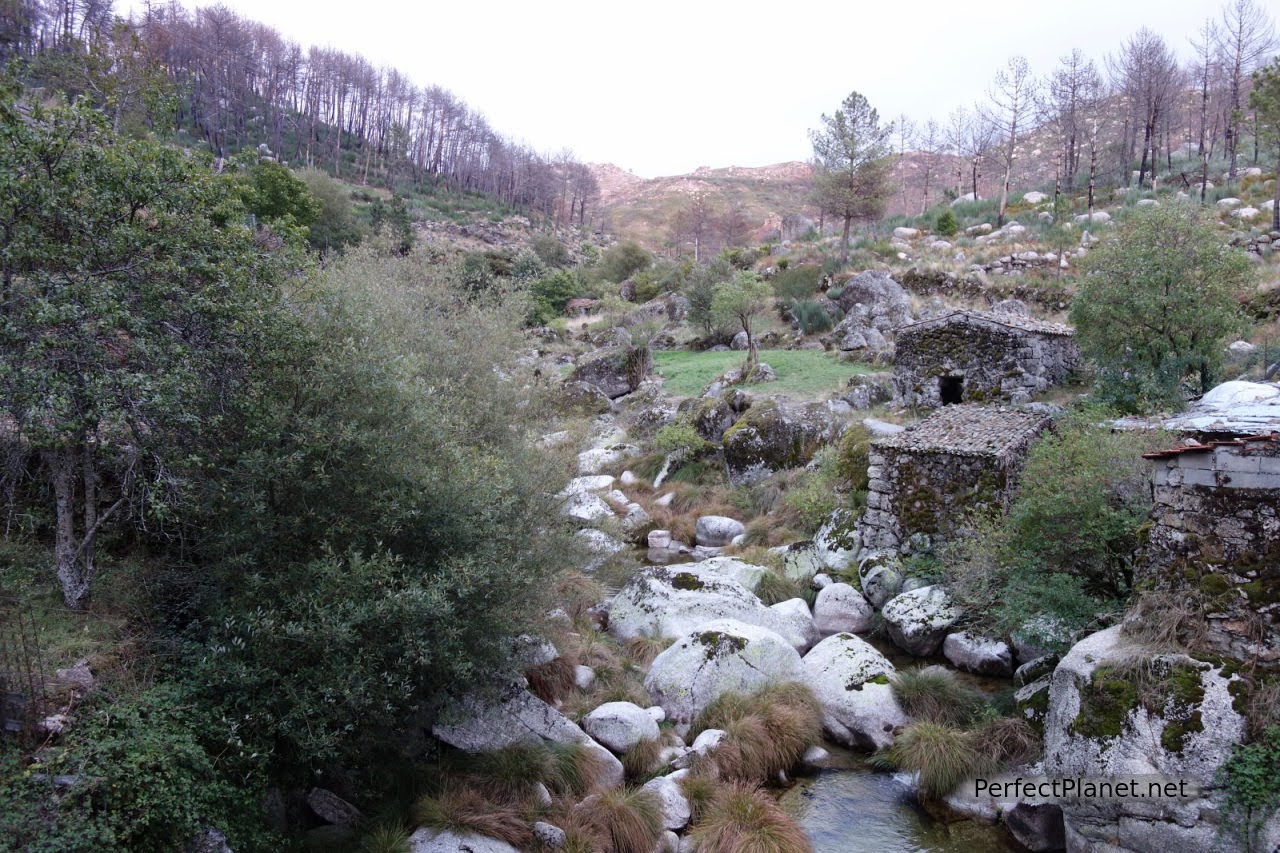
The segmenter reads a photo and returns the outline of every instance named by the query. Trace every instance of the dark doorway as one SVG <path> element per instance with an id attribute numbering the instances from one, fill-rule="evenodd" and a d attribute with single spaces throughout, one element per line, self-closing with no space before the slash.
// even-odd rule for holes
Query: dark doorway
<path id="1" fill-rule="evenodd" d="M 944 376 L 940 378 L 940 385 L 939 392 L 942 405 L 958 404 L 962 402 L 963 392 L 963 376 Z"/>

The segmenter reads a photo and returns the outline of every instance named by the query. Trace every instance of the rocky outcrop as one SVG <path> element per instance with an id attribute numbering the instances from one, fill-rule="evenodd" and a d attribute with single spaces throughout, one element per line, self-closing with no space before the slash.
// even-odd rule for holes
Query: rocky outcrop
<path id="1" fill-rule="evenodd" d="M 880 352 L 890 348 L 894 330 L 911 321 L 911 306 L 909 297 L 900 285 L 885 273 L 877 271 L 866 271 L 846 281 L 834 300 L 845 313 L 845 317 L 825 340 L 839 350 L 848 351 Z"/>
<path id="2" fill-rule="evenodd" d="M 940 586 L 931 585 L 902 593 L 886 603 L 881 612 L 890 638 L 900 648 L 913 655 L 923 657 L 935 654 L 962 614 Z"/>
<path id="3" fill-rule="evenodd" d="M 686 563 L 667 566 L 650 566 L 636 573 L 613 599 L 609 617 L 609 632 L 620 639 L 627 640 L 642 637 L 673 637 L 683 635 L 717 619 L 732 619 L 778 632 L 795 648 L 807 647 L 806 637 L 796 633 L 790 621 L 767 607 L 752 593 L 736 581 L 700 563 Z"/>
<path id="4" fill-rule="evenodd" d="M 1145 800 L 1062 800 L 1068 849 L 1074 850 L 1137 851 L 1212 850 L 1221 847 L 1224 793 L 1219 786 L 1218 770 L 1245 733 L 1245 720 L 1233 706 L 1232 683 L 1239 679 L 1215 665 L 1180 654 L 1155 655 L 1128 642 L 1118 626 L 1087 636 L 1070 650 L 1051 676 L 1045 731 L 1044 773 L 1051 777 L 1121 778 L 1145 775 L 1187 780 L 1200 788 L 1200 795 L 1189 799 Z"/>
<path id="5" fill-rule="evenodd" d="M 644 683 L 655 703 L 661 706 L 678 731 L 687 731 L 688 727 L 705 708 L 729 690 L 750 694 L 770 684 L 798 680 L 801 672 L 801 660 L 793 645 L 773 631 L 731 619 L 723 619 L 708 622 L 682 635 L 653 661 Z"/>
<path id="6" fill-rule="evenodd" d="M 736 537 L 745 533 L 745 527 L 741 522 L 731 518 L 723 516 L 708 515 L 699 517 L 696 522 L 695 537 L 695 544 L 710 547 L 721 547 L 728 546 Z"/>
<path id="7" fill-rule="evenodd" d="M 889 681 L 896 671 L 891 662 L 867 642 L 849 633 L 842 633 L 826 638 L 806 654 L 803 660 L 803 683 L 809 687 L 822 704 L 824 730 L 834 740 L 845 745 L 874 750 L 891 745 L 897 731 L 909 722 L 895 698 Z"/>
<path id="8" fill-rule="evenodd" d="M 609 347 L 582 357 L 567 378 L 566 382 L 581 382 L 594 387 L 607 397 L 613 399 L 623 396 L 634 390 L 627 372 L 627 351 L 621 347 Z"/>
<path id="9" fill-rule="evenodd" d="M 511 685 L 492 695 L 477 693 L 466 696 L 444 709 L 431 732 L 441 741 L 467 752 L 487 752 L 521 744 L 535 744 L 547 741 L 566 744 L 583 743 L 598 756 L 604 769 L 601 782 L 607 787 L 617 787 L 623 783 L 623 767 L 616 757 L 593 740 L 579 727 L 542 700 L 534 696 L 522 687 Z"/>
<path id="10" fill-rule="evenodd" d="M 446 830 L 438 830 L 422 827 L 413 833 L 408 840 L 409 853 L 521 853 L 518 849 L 502 841 L 471 833 L 458 833 Z"/>
<path id="11" fill-rule="evenodd" d="M 846 420 L 822 404 L 798 404 L 767 401 L 751 406 L 723 436 L 723 452 L 731 483 L 738 485 L 754 482 L 779 471 L 803 466 L 809 462 L 820 448 L 838 439 L 847 424 Z"/>

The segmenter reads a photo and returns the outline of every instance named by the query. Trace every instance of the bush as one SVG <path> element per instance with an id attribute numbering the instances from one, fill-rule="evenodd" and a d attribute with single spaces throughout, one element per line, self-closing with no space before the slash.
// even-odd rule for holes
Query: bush
<path id="1" fill-rule="evenodd" d="M 780 299 L 791 301 L 811 300 L 820 288 L 823 275 L 821 266 L 810 264 L 789 266 L 780 270 L 774 277 L 771 282 L 775 295 Z"/>
<path id="2" fill-rule="evenodd" d="M 965 607 L 979 629 L 998 636 L 1016 628 L 1037 614 L 1046 614 L 1063 623 L 1068 631 L 1090 624 L 1098 612 L 1111 608 L 1131 590 L 1134 554 L 1151 505 L 1146 466 L 1140 455 L 1170 442 L 1165 433 L 1142 431 L 1113 431 L 1101 424 L 1107 416 L 1089 408 L 1061 419 L 1055 431 L 1034 444 L 1020 477 L 1020 486 L 1005 516 L 969 518 L 962 537 L 943 547 L 940 556 L 950 578 L 950 590 Z"/>
<path id="3" fill-rule="evenodd" d="M 829 331 L 834 325 L 834 319 L 822 305 L 813 301 L 801 301 L 794 304 L 791 308 L 791 312 L 794 316 L 803 334 L 808 335 Z"/>
<path id="4" fill-rule="evenodd" d="M 1254 742 L 1233 747 L 1231 755 L 1219 770 L 1219 776 L 1227 791 L 1226 810 L 1237 821 L 1232 823 L 1236 833 L 1250 841 L 1280 804 L 1280 726 L 1273 725 L 1263 731 L 1260 738 Z"/>
<path id="5" fill-rule="evenodd" d="M 735 785 L 720 790 L 703 810 L 703 814 L 689 834 L 701 853 L 805 853 L 813 849 L 805 833 L 771 796 L 752 785 Z"/>
<path id="6" fill-rule="evenodd" d="M 1254 269 L 1243 250 L 1227 246 L 1216 225 L 1193 204 L 1169 204 L 1134 209 L 1115 233 L 1090 252 L 1070 315 L 1083 353 L 1097 364 L 1100 371 L 1099 395 L 1129 413 L 1183 405 L 1182 382 L 1190 377 L 1201 393 L 1208 390 L 1221 361 L 1224 345 L 1245 327 L 1235 296 L 1254 281 Z"/>
<path id="7" fill-rule="evenodd" d="M 353 211 L 349 192 L 345 186 L 319 169 L 310 168 L 303 171 L 301 178 L 310 194 L 319 204 L 319 212 L 309 224 L 308 241 L 312 247 L 322 252 L 340 251 L 361 241 L 363 233 Z"/>
<path id="8" fill-rule="evenodd" d="M 529 322 L 536 325 L 544 325 L 562 314 L 569 300 L 582 295 L 584 286 L 579 275 L 575 271 L 561 269 L 535 282 L 530 288 L 532 304 L 529 316 Z"/>
<path id="9" fill-rule="evenodd" d="M 630 241 L 625 241 L 605 250 L 600 261 L 600 273 L 607 281 L 617 284 L 638 272 L 649 267 L 653 260 L 652 256 L 637 243 Z"/>
<path id="10" fill-rule="evenodd" d="M 261 787 L 231 785 L 219 764 L 229 751 L 250 780 L 261 781 L 259 761 L 243 760 L 234 744 L 219 742 L 213 722 L 197 712 L 202 706 L 175 684 L 161 684 L 135 696 L 112 702 L 105 689 L 95 693 L 77 711 L 77 723 L 62 745 L 40 752 L 37 763 L 20 769 L 13 756 L 0 762 L 0 792 L 7 804 L 0 812 L 0 836 L 24 851 L 96 850 L 167 851 L 213 824 L 225 832 L 235 849 L 277 846 L 260 818 Z M 74 776 L 77 782 L 64 792 L 57 792 L 47 781 L 41 784 L 33 774 Z"/>
<path id="11" fill-rule="evenodd" d="M 530 248 L 547 268 L 557 268 L 569 266 L 572 262 L 572 257 L 566 246 L 554 236 L 547 234 L 535 234 L 530 241 Z"/>
<path id="12" fill-rule="evenodd" d="M 952 237 L 958 232 L 959 226 L 955 215 L 949 208 L 943 210 L 938 217 L 935 225 L 935 229 L 938 234 L 945 237 Z"/>

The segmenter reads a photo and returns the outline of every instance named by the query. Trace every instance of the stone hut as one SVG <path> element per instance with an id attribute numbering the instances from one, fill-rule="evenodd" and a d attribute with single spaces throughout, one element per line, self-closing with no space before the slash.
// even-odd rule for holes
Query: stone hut
<path id="1" fill-rule="evenodd" d="M 1209 612 L 1209 642 L 1221 655 L 1280 669 L 1280 466 L 1280 432 L 1223 441 L 1189 445 L 1145 455 L 1151 461 L 1154 504 L 1144 560 L 1139 562 L 1138 579 L 1164 590 L 1201 594 Z"/>
<path id="2" fill-rule="evenodd" d="M 1024 409 L 950 405 L 903 432 L 873 440 L 869 454 L 867 508 L 858 525 L 862 546 L 867 549 L 894 548 L 907 553 L 920 547 L 918 536 L 945 537 L 954 531 L 967 511 L 984 505 L 1003 504 L 1015 482 L 1030 444 L 1051 422 L 1049 415 Z"/>
<path id="3" fill-rule="evenodd" d="M 1081 363 L 1072 328 L 1010 312 L 958 310 L 898 328 L 894 358 L 895 396 L 900 405 L 934 407 L 957 403 L 1025 402 L 1033 395 L 1065 380 Z"/>

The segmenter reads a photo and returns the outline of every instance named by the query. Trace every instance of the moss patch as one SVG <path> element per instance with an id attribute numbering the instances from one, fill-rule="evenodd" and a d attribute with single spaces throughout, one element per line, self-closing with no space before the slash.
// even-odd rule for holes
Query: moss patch
<path id="1" fill-rule="evenodd" d="M 709 660 L 728 654 L 734 654 L 742 651 L 748 645 L 748 639 L 718 631 L 704 631 L 697 635 L 698 642 L 705 647 L 705 658 Z"/>
<path id="2" fill-rule="evenodd" d="M 1094 672 L 1091 683 L 1081 690 L 1080 712 L 1070 726 L 1072 731 L 1085 737 L 1106 739 L 1121 736 L 1130 713 L 1142 706 L 1152 716 L 1160 716 L 1166 723 L 1161 736 L 1162 747 L 1171 752 L 1181 752 L 1189 735 L 1205 730 L 1199 708 L 1205 699 L 1200 666 L 1195 664 L 1171 663 L 1157 659 L 1148 664 L 1121 666 L 1100 666 Z"/>
<path id="3" fill-rule="evenodd" d="M 677 572 L 671 579 L 671 586 L 676 589 L 687 591 L 694 591 L 703 589 L 705 585 L 696 575 L 688 572 Z"/>

